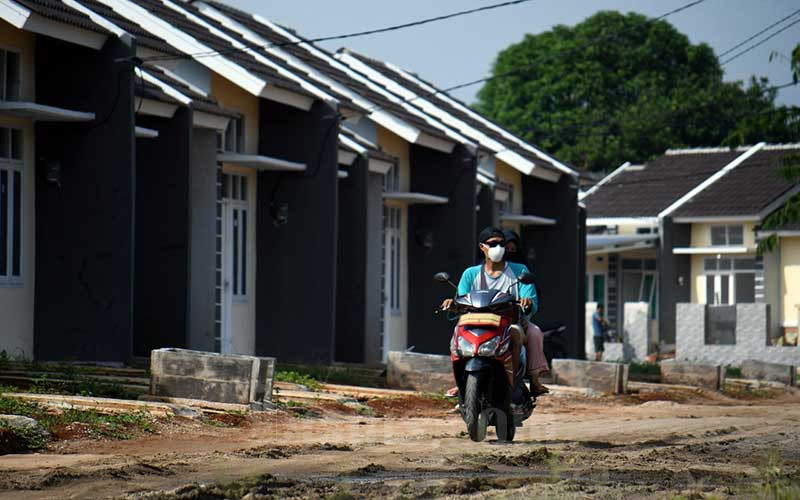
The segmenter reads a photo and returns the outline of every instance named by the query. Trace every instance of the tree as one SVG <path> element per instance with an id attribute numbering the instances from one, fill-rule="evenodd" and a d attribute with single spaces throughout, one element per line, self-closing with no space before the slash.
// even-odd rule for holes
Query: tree
<path id="1" fill-rule="evenodd" d="M 793 223 L 800 221 L 800 195 L 796 195 L 791 198 L 780 208 L 765 218 L 761 225 L 763 231 L 775 230 Z M 790 182 L 800 183 L 800 155 L 789 155 L 783 159 L 779 171 L 779 175 Z M 800 79 L 800 43 L 794 48 L 790 61 L 790 66 L 793 76 L 793 81 L 796 85 Z M 773 250 L 777 244 L 778 240 L 777 235 L 773 234 L 760 241 L 758 249 L 759 254 Z"/>
<path id="2" fill-rule="evenodd" d="M 493 67 L 493 76 L 479 92 L 476 108 L 530 141 L 581 169 L 606 171 L 626 161 L 644 161 L 672 147 L 711 146 L 759 141 L 786 142 L 797 130 L 797 109 L 774 105 L 776 91 L 770 89 L 767 79 L 753 79 L 747 87 L 740 83 L 723 83 L 723 71 L 713 50 L 706 44 L 693 44 L 665 20 L 653 21 L 639 14 L 602 11 L 573 27 L 560 25 L 538 35 L 530 35 L 499 53 Z"/>

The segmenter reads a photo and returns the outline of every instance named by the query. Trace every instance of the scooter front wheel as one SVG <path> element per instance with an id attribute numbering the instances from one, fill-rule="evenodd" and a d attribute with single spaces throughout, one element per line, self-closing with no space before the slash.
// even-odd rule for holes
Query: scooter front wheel
<path id="1" fill-rule="evenodd" d="M 465 387 L 464 404 L 465 420 L 471 441 L 479 442 L 485 439 L 488 422 L 483 407 L 481 393 L 485 385 L 485 374 L 482 372 L 469 372 L 467 376 Z"/>

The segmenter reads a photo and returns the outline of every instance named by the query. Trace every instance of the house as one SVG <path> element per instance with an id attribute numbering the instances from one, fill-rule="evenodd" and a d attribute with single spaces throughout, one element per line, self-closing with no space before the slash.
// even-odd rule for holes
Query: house
<path id="1" fill-rule="evenodd" d="M 582 326 L 575 320 L 582 294 L 582 215 L 577 203 L 577 173 L 444 94 L 411 99 L 433 86 L 408 72 L 351 52 L 329 53 L 273 22 L 217 3 L 170 0 L 13 0 L 0 9 L 10 47 L 29 47 L 4 58 L 21 66 L 8 66 L 6 89 L 23 88 L 0 103 L 0 116 L 8 126 L 0 212 L 0 310 L 10 318 L 0 349 L 41 359 L 123 362 L 165 345 L 228 353 L 275 355 L 285 360 L 309 362 L 380 362 L 390 350 L 447 351 L 435 334 L 447 328 L 429 313 L 447 292 L 431 280 L 441 269 L 456 274 L 474 262 L 478 224 L 501 223 L 521 230 L 550 306 L 543 310 L 554 319 L 571 322 L 573 348 L 582 345 Z M 544 265 L 558 256 L 564 269 Z"/>
<path id="2" fill-rule="evenodd" d="M 646 303 L 650 321 L 646 351 L 651 352 L 657 342 L 674 344 L 680 318 L 676 308 L 679 303 L 730 306 L 741 304 L 765 304 L 769 322 L 763 326 L 761 344 L 765 346 L 790 340 L 797 326 L 796 304 L 800 299 L 795 284 L 795 242 L 791 227 L 763 234 L 759 228 L 762 221 L 800 191 L 798 186 L 781 178 L 777 172 L 784 159 L 800 152 L 797 145 L 771 145 L 761 144 L 734 149 L 706 149 L 672 150 L 643 166 L 623 165 L 581 196 L 587 208 L 590 233 L 587 237 L 587 301 L 605 304 L 608 318 L 617 331 L 624 330 L 623 304 Z M 736 308 L 711 307 L 707 344 L 724 344 L 734 342 Z M 768 234 L 776 234 L 779 238 L 776 250 L 758 256 L 757 243 Z M 716 315 L 728 315 L 718 320 L 729 326 L 716 328 Z"/>
<path id="3" fill-rule="evenodd" d="M 2 139 L 0 176 L 0 349 L 10 356 L 31 358 L 40 346 L 38 335 L 50 324 L 79 338 L 85 351 L 103 350 L 92 343 L 91 334 L 102 329 L 105 337 L 101 343 L 125 351 L 125 343 L 130 341 L 131 290 L 132 214 L 132 187 L 128 181 L 133 174 L 134 123 L 133 118 L 133 74 L 130 67 L 115 61 L 133 54 L 132 39 L 119 39 L 72 7 L 45 1 L 27 0 L 19 2 L 4 2 L 0 9 L 2 92 L 0 96 L 0 135 Z M 64 347 L 57 337 L 52 340 L 52 349 Z M 84 321 L 75 321 L 75 314 L 91 317 Z"/>

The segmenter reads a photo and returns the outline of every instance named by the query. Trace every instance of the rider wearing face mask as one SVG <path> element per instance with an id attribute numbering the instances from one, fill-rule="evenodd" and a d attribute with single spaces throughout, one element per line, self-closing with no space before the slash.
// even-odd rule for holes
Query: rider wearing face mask
<path id="1" fill-rule="evenodd" d="M 502 230 L 495 227 L 488 227 L 479 234 L 479 247 L 484 256 L 484 263 L 466 269 L 462 275 L 458 288 L 458 295 L 464 295 L 475 289 L 497 289 L 515 295 L 527 316 L 534 314 L 539 306 L 534 286 L 517 283 L 518 277 L 524 272 L 528 271 L 527 267 L 523 264 L 509 262 L 504 261 L 506 240 Z M 512 333 L 512 357 L 515 374 L 519 365 L 521 348 L 526 336 L 524 330 L 515 324 Z M 532 392 L 539 395 L 547 390 L 538 384 L 538 372 L 536 372 L 532 386 Z M 452 299 L 446 299 L 442 305 L 442 309 L 449 309 L 452 304 Z M 540 348 L 542 343 L 537 343 Z M 533 364 L 529 362 L 528 367 Z"/>

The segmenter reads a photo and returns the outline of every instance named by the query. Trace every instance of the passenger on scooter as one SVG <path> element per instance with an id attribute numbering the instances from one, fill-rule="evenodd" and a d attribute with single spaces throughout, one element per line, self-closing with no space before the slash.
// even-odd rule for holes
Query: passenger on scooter
<path id="1" fill-rule="evenodd" d="M 527 353 L 526 375 L 531 379 L 531 392 L 538 395 L 548 393 L 549 389 L 539 382 L 539 377 L 549 371 L 544 351 L 544 336 L 540 328 L 523 316 L 520 321 L 525 333 L 525 342 Z M 514 230 L 506 229 L 503 231 L 506 243 L 505 248 L 504 261 L 525 264 L 520 237 Z"/>
<path id="2" fill-rule="evenodd" d="M 538 304 L 535 287 L 517 283 L 518 277 L 529 269 L 523 264 L 505 262 L 503 258 L 505 251 L 505 235 L 501 229 L 493 227 L 488 227 L 479 234 L 479 248 L 483 252 L 485 259 L 484 263 L 466 269 L 462 275 L 458 288 L 458 295 L 464 295 L 475 289 L 498 289 L 516 296 L 527 316 L 536 312 Z M 519 366 L 521 348 L 525 335 L 524 330 L 517 325 L 513 325 L 511 335 L 513 368 L 515 374 Z M 541 394 L 543 386 L 538 383 L 538 371 L 534 379 L 536 383 L 532 385 L 532 394 Z M 452 305 L 453 299 L 446 299 L 442 304 L 442 309 L 449 309 Z M 529 356 L 535 356 L 533 352 Z"/>

